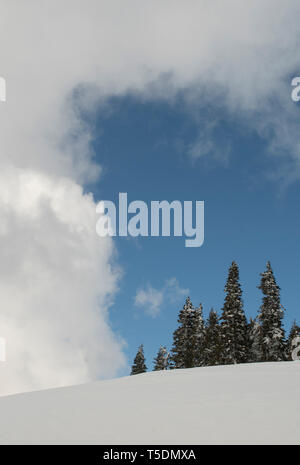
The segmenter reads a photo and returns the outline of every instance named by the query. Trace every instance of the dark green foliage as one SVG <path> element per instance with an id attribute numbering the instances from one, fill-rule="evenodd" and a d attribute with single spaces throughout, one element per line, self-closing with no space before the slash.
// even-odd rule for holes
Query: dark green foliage
<path id="1" fill-rule="evenodd" d="M 160 346 L 160 348 L 155 359 L 154 360 L 154 366 L 153 371 L 166 370 L 169 368 L 169 354 L 165 346 Z"/>
<path id="2" fill-rule="evenodd" d="M 292 352 L 295 347 L 292 345 L 294 339 L 298 336 L 300 336 L 300 328 L 296 323 L 296 321 L 294 321 L 290 331 L 289 336 L 287 340 L 286 349 L 286 360 L 292 360 Z"/>
<path id="3" fill-rule="evenodd" d="M 229 269 L 228 277 L 225 288 L 226 295 L 221 318 L 222 355 L 221 360 L 221 364 L 232 364 L 246 362 L 247 360 L 247 320 L 243 309 L 242 292 L 239 280 L 239 272 L 238 265 L 233 261 Z"/>
<path id="4" fill-rule="evenodd" d="M 172 354 L 171 359 L 173 368 L 189 368 L 194 366 L 194 353 L 193 353 L 191 341 L 193 329 L 192 328 L 192 316 L 194 309 L 191 301 L 188 296 L 182 310 L 179 313 L 178 321 L 179 327 L 174 331 L 173 336 L 173 341 Z"/>
<path id="5" fill-rule="evenodd" d="M 180 311 L 178 319 L 179 327 L 173 332 L 173 343 L 171 360 L 172 362 L 172 368 L 189 368 L 201 365 L 201 348 L 203 344 L 203 336 L 204 326 L 202 314 L 202 307 L 200 304 L 199 308 L 195 309 L 189 297 L 188 297 L 182 310 Z"/>
<path id="6" fill-rule="evenodd" d="M 203 365 L 208 366 L 219 365 L 221 358 L 221 336 L 220 332 L 219 319 L 217 313 L 212 309 L 211 309 L 206 325 L 204 342 L 203 355 Z"/>
<path id="7" fill-rule="evenodd" d="M 250 318 L 250 319 L 247 330 L 247 342 L 248 346 L 247 351 L 247 362 L 258 362 L 259 360 L 259 341 L 260 327 L 258 321 L 255 319 Z"/>
<path id="8" fill-rule="evenodd" d="M 144 354 L 143 345 L 140 345 L 132 366 L 131 375 L 134 375 L 146 372 L 147 371 L 147 367 L 146 367 Z"/>
<path id="9" fill-rule="evenodd" d="M 300 335 L 300 328 L 294 321 L 287 340 L 285 340 L 285 334 L 282 323 L 284 312 L 280 300 L 280 289 L 276 282 L 270 263 L 267 263 L 266 270 L 261 276 L 260 288 L 263 294 L 263 299 L 258 316 L 254 319 L 250 318 L 248 324 L 243 308 L 242 291 L 239 279 L 239 269 L 237 264 L 233 261 L 229 269 L 228 276 L 225 288 L 226 295 L 220 320 L 216 311 L 212 309 L 206 322 L 204 322 L 202 304 L 196 309 L 188 296 L 178 318 L 178 326 L 173 335 L 173 344 L 170 355 L 165 347 L 161 346 L 154 360 L 154 371 L 178 368 L 187 368 L 228 364 L 292 360 L 292 351 L 299 345 Z M 143 346 L 140 346 L 133 365 L 131 374 L 144 373 L 146 369 Z"/>
<path id="10" fill-rule="evenodd" d="M 205 339 L 205 324 L 203 316 L 203 307 L 200 302 L 199 308 L 195 308 L 192 318 L 193 318 L 192 325 L 193 329 L 192 336 L 192 349 L 194 354 L 193 359 L 194 357 L 194 366 L 203 366 L 204 364 L 203 355 Z"/>
<path id="11" fill-rule="evenodd" d="M 282 324 L 283 316 L 284 312 L 280 302 L 280 289 L 276 282 L 270 263 L 269 261 L 266 267 L 266 271 L 261 274 L 261 283 L 259 287 L 263 294 L 263 302 L 260 308 L 260 312 L 258 318 L 260 324 L 259 333 L 259 361 L 279 361 L 284 360 L 286 350 L 284 336 L 285 336 Z"/>

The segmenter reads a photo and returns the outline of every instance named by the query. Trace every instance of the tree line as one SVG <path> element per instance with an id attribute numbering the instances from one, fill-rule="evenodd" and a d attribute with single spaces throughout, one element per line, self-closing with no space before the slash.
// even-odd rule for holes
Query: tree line
<path id="1" fill-rule="evenodd" d="M 292 342 L 295 337 L 300 335 L 300 327 L 294 322 L 287 338 L 283 327 L 284 309 L 280 300 L 280 289 L 276 282 L 270 262 L 267 262 L 266 269 L 261 275 L 259 288 L 263 295 L 262 302 L 257 317 L 248 321 L 243 308 L 242 291 L 239 276 L 239 269 L 237 264 L 234 260 L 229 268 L 227 281 L 224 289 L 226 294 L 220 318 L 216 310 L 212 308 L 206 321 L 204 317 L 202 303 L 197 307 L 193 306 L 191 300 L 188 296 L 178 318 L 178 326 L 173 334 L 173 344 L 170 353 L 165 346 L 161 346 L 154 361 L 154 371 L 172 369 L 257 362 L 285 361 L 291 360 Z M 131 375 L 142 373 L 147 371 L 143 345 L 140 345 L 131 369 Z"/>

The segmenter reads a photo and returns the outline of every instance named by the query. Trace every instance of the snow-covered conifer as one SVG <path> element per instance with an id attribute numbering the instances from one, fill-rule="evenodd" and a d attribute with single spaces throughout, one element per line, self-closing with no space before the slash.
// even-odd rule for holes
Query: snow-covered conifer
<path id="1" fill-rule="evenodd" d="M 300 328 L 296 323 L 296 321 L 294 321 L 291 328 L 288 339 L 287 338 L 286 351 L 286 359 L 288 360 L 292 360 L 292 352 L 295 347 L 293 345 L 293 340 L 298 336 L 300 336 Z"/>
<path id="2" fill-rule="evenodd" d="M 192 349 L 194 353 L 194 359 L 193 366 L 204 366 L 204 357 L 203 350 L 204 352 L 205 334 L 205 323 L 203 315 L 203 307 L 201 303 L 200 303 L 198 308 L 195 308 L 192 318 Z"/>
<path id="3" fill-rule="evenodd" d="M 179 325 L 177 329 L 173 332 L 173 346 L 171 351 L 172 353 L 171 359 L 172 363 L 172 368 L 190 368 L 195 366 L 194 353 L 194 346 L 195 342 L 194 335 L 194 314 L 195 310 L 191 301 L 188 296 L 182 310 L 179 313 L 178 321 Z"/>
<path id="4" fill-rule="evenodd" d="M 169 353 L 166 348 L 165 346 L 160 346 L 159 350 L 155 359 L 154 360 L 154 366 L 153 370 L 156 371 L 163 370 L 167 370 L 169 366 Z"/>
<path id="5" fill-rule="evenodd" d="M 209 316 L 206 323 L 204 343 L 203 356 L 203 366 L 211 366 L 220 364 L 221 352 L 221 342 L 219 320 L 217 313 L 214 309 L 211 309 Z"/>
<path id="6" fill-rule="evenodd" d="M 135 357 L 134 362 L 132 366 L 131 375 L 134 375 L 146 372 L 147 370 L 147 368 L 145 362 L 145 358 L 144 354 L 143 345 L 140 345 L 137 353 Z"/>
<path id="7" fill-rule="evenodd" d="M 254 319 L 250 318 L 250 319 L 247 330 L 248 335 L 247 339 L 248 343 L 247 354 L 247 362 L 258 362 L 260 358 L 259 353 L 260 355 L 259 346 L 260 330 L 260 326 L 257 320 L 258 319 Z"/>
<path id="8" fill-rule="evenodd" d="M 172 368 L 189 368 L 202 365 L 203 348 L 204 342 L 205 326 L 203 317 L 202 304 L 200 304 L 198 308 L 194 308 L 194 307 L 189 297 L 188 297 L 182 310 L 180 311 L 178 320 L 179 326 L 174 332 L 173 337 L 173 343 L 171 360 L 172 362 Z"/>
<path id="9" fill-rule="evenodd" d="M 247 359 L 247 320 L 243 309 L 242 292 L 239 280 L 239 271 L 237 263 L 233 261 L 229 269 L 228 277 L 225 288 L 226 295 L 221 318 L 222 356 L 222 364 L 232 364 L 245 362 Z"/>
<path id="10" fill-rule="evenodd" d="M 268 261 L 265 272 L 261 273 L 261 282 L 259 287 L 264 295 L 258 318 L 260 324 L 259 341 L 259 361 L 279 361 L 284 360 L 286 351 L 285 342 L 285 335 L 282 323 L 284 313 L 283 308 L 280 302 L 280 289 L 276 282 L 270 262 Z"/>

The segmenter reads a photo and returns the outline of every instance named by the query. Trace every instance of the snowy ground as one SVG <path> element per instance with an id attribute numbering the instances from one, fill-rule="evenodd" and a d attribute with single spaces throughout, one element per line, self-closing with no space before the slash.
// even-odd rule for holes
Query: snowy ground
<path id="1" fill-rule="evenodd" d="M 22 394 L 0 398 L 0 444 L 129 444 L 300 444 L 300 362 L 280 362 L 276 363 L 253 364 L 202 368 L 151 373 L 79 386 Z"/>

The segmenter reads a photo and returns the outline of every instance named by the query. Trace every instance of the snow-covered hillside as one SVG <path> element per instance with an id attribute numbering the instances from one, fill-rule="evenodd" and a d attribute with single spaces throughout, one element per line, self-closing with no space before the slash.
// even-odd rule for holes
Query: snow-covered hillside
<path id="1" fill-rule="evenodd" d="M 300 444 L 300 362 L 279 362 L 273 363 L 253 364 L 200 368 L 162 372 L 153 372 L 135 376 L 78 386 L 24 394 L 0 398 L 0 444 L 7 444 L 129 444 L 296 444 Z"/>

